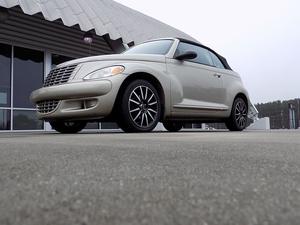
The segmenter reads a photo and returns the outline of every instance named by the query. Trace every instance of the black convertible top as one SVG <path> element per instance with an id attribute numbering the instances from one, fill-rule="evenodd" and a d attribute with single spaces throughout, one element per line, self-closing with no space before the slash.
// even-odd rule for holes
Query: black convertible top
<path id="1" fill-rule="evenodd" d="M 227 61 L 226 58 L 220 55 L 216 52 L 210 48 L 201 44 L 202 43 L 197 42 L 182 38 L 176 38 L 182 42 L 188 43 L 194 45 L 205 48 L 206 49 L 207 49 L 215 54 L 219 59 L 222 63 L 224 65 L 225 69 L 232 70 Z"/>

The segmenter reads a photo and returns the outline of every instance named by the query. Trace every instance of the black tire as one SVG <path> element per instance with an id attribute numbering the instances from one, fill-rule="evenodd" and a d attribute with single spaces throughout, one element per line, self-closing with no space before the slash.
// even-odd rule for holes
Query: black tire
<path id="1" fill-rule="evenodd" d="M 163 124 L 163 125 L 167 131 L 172 132 L 176 132 L 180 131 L 183 127 L 183 124 L 179 122 L 165 121 Z"/>
<path id="2" fill-rule="evenodd" d="M 230 117 L 229 117 L 225 123 L 227 127 L 230 131 L 240 131 L 244 130 L 247 126 L 248 116 L 248 106 L 246 102 L 243 98 L 237 97 L 234 101 Z"/>
<path id="3" fill-rule="evenodd" d="M 52 127 L 54 129 L 58 132 L 65 134 L 74 134 L 79 132 L 86 127 L 86 122 L 80 121 L 69 122 L 67 121 L 53 121 L 49 123 Z"/>
<path id="4" fill-rule="evenodd" d="M 157 91 L 152 84 L 145 80 L 135 80 L 127 86 L 118 103 L 119 104 L 117 114 L 117 122 L 119 126 L 123 131 L 128 132 L 149 132 L 153 130 L 157 125 L 160 119 L 161 111 L 161 104 L 159 96 Z"/>

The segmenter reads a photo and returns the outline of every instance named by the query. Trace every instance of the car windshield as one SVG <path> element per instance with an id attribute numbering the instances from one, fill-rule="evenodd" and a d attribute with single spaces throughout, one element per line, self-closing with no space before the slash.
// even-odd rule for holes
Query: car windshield
<path id="1" fill-rule="evenodd" d="M 124 52 L 123 54 L 149 54 L 166 55 L 169 51 L 173 43 L 173 40 L 156 40 L 158 41 L 153 41 L 144 43 L 133 47 Z"/>

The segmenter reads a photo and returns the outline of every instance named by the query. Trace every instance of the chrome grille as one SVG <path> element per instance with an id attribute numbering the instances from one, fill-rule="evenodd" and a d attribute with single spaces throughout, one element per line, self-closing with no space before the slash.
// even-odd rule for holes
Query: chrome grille
<path id="1" fill-rule="evenodd" d="M 59 100 L 45 100 L 47 101 L 42 101 L 37 103 L 37 108 L 38 112 L 44 114 L 49 113 L 55 110 L 57 107 L 59 103 Z"/>
<path id="2" fill-rule="evenodd" d="M 64 83 L 66 83 L 69 79 L 71 75 L 75 69 L 77 65 L 72 65 L 70 66 L 58 68 L 51 70 L 51 71 L 47 77 L 44 83 L 44 87 L 47 87 L 57 85 Z"/>

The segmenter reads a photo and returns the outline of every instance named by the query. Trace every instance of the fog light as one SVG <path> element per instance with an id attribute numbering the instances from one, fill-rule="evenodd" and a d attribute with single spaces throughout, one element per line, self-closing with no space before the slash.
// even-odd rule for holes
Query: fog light
<path id="1" fill-rule="evenodd" d="M 93 100 L 85 100 L 84 103 L 84 108 L 87 109 L 91 108 L 96 106 L 97 102 L 97 100 L 95 99 L 91 99 Z"/>

